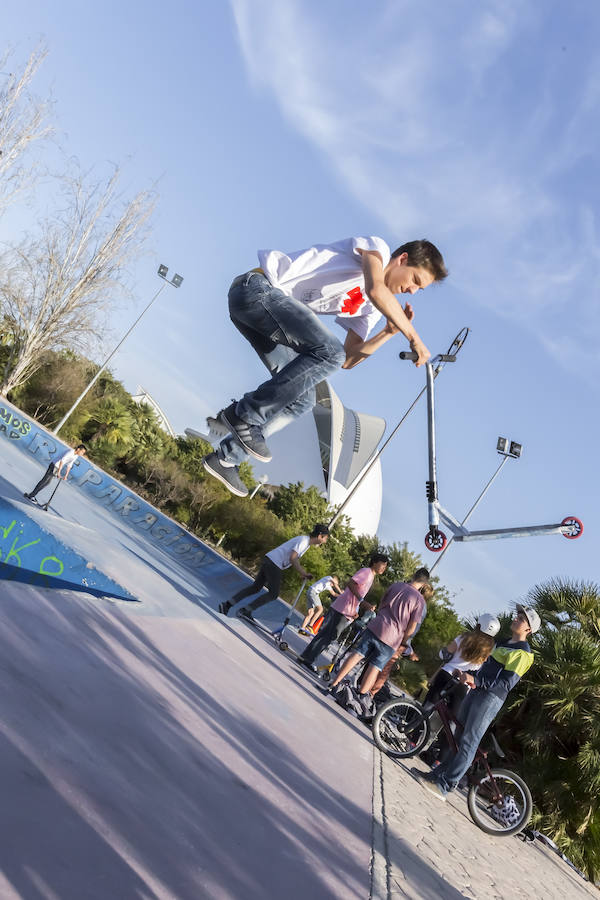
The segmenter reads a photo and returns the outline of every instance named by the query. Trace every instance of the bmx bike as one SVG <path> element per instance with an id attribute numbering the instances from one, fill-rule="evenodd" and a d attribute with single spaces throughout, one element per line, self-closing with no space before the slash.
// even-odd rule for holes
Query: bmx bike
<path id="1" fill-rule="evenodd" d="M 484 738 L 467 773 L 468 785 L 467 803 L 470 815 L 475 824 L 488 835 L 507 836 L 520 832 L 530 821 L 532 810 L 532 798 L 528 787 L 520 776 L 504 768 L 491 768 L 488 759 L 489 750 L 483 748 Z M 431 719 L 434 713 L 438 714 L 451 751 L 457 753 L 458 747 L 451 725 L 455 724 L 458 730 L 462 730 L 462 724 L 451 714 L 447 699 L 454 685 L 441 690 L 439 701 L 425 706 L 410 698 L 394 698 L 380 707 L 373 720 L 373 737 L 378 748 L 392 758 L 403 759 L 414 757 L 425 747 L 431 734 Z M 502 759 L 505 755 L 492 732 L 487 731 L 486 736 L 490 738 L 495 754 Z"/>

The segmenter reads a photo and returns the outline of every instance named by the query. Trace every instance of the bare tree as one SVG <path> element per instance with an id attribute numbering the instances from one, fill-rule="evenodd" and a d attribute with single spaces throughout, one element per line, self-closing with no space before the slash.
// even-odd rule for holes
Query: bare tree
<path id="1" fill-rule="evenodd" d="M 0 214 L 23 188 L 31 185 L 35 170 L 35 163 L 27 164 L 28 153 L 33 143 L 49 135 L 52 129 L 48 121 L 50 102 L 37 100 L 29 94 L 29 86 L 48 52 L 43 46 L 39 46 L 30 55 L 25 65 L 11 73 L 0 75 Z M 4 73 L 11 65 L 12 52 L 8 51 L 0 59 L 0 72 Z"/>
<path id="2" fill-rule="evenodd" d="M 106 183 L 89 186 L 81 174 L 65 179 L 67 201 L 63 210 L 42 224 L 40 238 L 24 240 L 21 244 L 6 251 L 0 258 L 0 336 L 2 367 L 0 374 L 0 393 L 5 394 L 25 381 L 43 364 L 45 353 L 66 348 L 87 352 L 91 344 L 101 336 L 106 315 L 116 298 L 123 295 L 127 267 L 139 253 L 146 234 L 156 198 L 150 191 L 139 192 L 118 214 L 117 188 L 119 173 L 117 169 Z"/>

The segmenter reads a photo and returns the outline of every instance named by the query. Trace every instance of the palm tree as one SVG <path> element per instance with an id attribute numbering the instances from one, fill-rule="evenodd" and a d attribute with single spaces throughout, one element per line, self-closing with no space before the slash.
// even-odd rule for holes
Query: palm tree
<path id="1" fill-rule="evenodd" d="M 532 790 L 536 806 L 536 824 L 556 842 L 564 853 L 571 858 L 595 881 L 600 873 L 600 588 L 597 584 L 556 578 L 535 587 L 528 594 L 523 605 L 535 607 L 542 619 L 542 629 L 532 640 L 536 662 L 513 693 L 500 725 L 514 742 L 512 749 L 520 755 L 522 771 Z"/>
<path id="2" fill-rule="evenodd" d="M 89 411 L 89 417 L 85 427 L 84 436 L 85 441 L 95 446 L 96 454 L 103 447 L 112 448 L 113 452 L 122 455 L 133 446 L 133 416 L 125 404 L 119 399 L 108 395 L 97 401 Z"/>

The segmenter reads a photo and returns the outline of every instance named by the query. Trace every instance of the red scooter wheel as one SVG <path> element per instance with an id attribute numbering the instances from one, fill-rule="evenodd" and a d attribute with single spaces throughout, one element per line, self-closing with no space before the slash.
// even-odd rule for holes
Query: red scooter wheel
<path id="1" fill-rule="evenodd" d="M 560 525 L 571 529 L 571 533 L 563 533 L 564 537 L 571 540 L 579 538 L 583 532 L 584 528 L 583 524 L 580 519 L 571 516 L 564 518 Z"/>
<path id="2" fill-rule="evenodd" d="M 447 546 L 447 539 L 444 533 L 440 531 L 434 533 L 428 532 L 424 540 L 426 548 L 433 552 L 440 552 Z"/>

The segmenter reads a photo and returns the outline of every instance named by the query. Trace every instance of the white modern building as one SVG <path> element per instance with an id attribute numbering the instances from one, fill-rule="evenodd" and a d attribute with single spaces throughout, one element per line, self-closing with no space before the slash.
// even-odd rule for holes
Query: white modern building
<path id="1" fill-rule="evenodd" d="M 270 485 L 304 482 L 305 486 L 315 484 L 332 507 L 339 507 L 349 495 L 375 454 L 386 427 L 385 419 L 346 408 L 330 384 L 325 381 L 316 387 L 317 401 L 313 409 L 313 415 L 304 415 L 281 431 L 269 436 L 269 445 L 273 453 L 273 460 L 264 471 Z M 343 512 L 356 534 L 376 535 L 379 526 L 382 504 L 382 474 L 380 461 L 376 460 Z M 189 438 L 199 437 L 216 447 L 226 432 L 217 420 L 208 418 L 206 433 L 190 428 L 184 430 Z M 255 475 L 261 474 L 261 464 L 251 460 Z"/>
<path id="2" fill-rule="evenodd" d="M 350 409 L 345 406 L 328 382 L 322 382 L 317 387 L 317 402 L 313 410 L 319 445 L 326 496 L 331 506 L 337 507 L 344 501 L 360 478 L 375 453 L 387 425 L 384 419 Z M 344 510 L 356 534 L 376 534 L 380 521 L 382 501 L 382 475 L 380 461 L 377 459 Z"/>
<path id="3" fill-rule="evenodd" d="M 144 388 L 138 385 L 136 394 L 132 395 L 132 399 L 135 403 L 148 405 L 152 409 L 156 416 L 160 427 L 172 437 L 176 436 L 174 431 L 169 422 L 166 416 L 157 402 Z"/>

